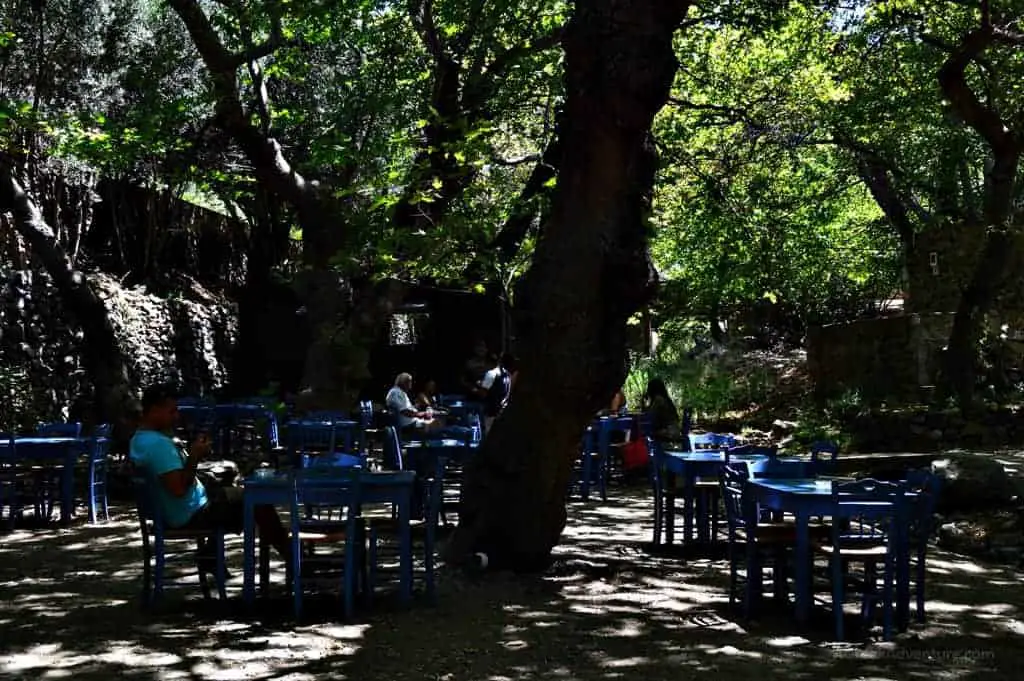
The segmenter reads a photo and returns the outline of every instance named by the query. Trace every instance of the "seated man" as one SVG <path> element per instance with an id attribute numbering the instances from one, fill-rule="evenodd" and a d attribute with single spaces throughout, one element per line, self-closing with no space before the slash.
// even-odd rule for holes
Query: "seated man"
<path id="1" fill-rule="evenodd" d="M 397 376 L 393 387 L 389 391 L 386 397 L 386 407 L 395 420 L 395 425 L 402 436 L 413 435 L 434 428 L 437 423 L 433 419 L 431 413 L 427 411 L 418 411 L 415 407 L 409 394 L 413 386 L 413 377 L 407 373 L 402 373 Z"/>
<path id="2" fill-rule="evenodd" d="M 244 512 L 242 490 L 238 488 L 207 485 L 197 478 L 197 466 L 210 450 L 210 444 L 206 436 L 200 436 L 185 455 L 171 437 L 178 415 L 177 401 L 173 389 L 162 384 L 146 388 L 142 397 L 142 413 L 137 429 L 130 443 L 130 458 L 135 467 L 145 474 L 156 494 L 155 506 L 168 527 L 198 529 L 221 527 L 228 532 L 239 533 L 243 530 Z M 254 516 L 260 534 L 289 562 L 290 556 L 288 536 L 273 506 L 256 506 Z M 209 561 L 212 556 L 202 556 L 202 560 Z"/>

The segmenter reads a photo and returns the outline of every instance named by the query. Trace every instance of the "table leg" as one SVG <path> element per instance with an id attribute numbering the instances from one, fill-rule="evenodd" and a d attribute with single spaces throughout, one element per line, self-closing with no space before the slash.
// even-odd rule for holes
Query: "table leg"
<path id="1" fill-rule="evenodd" d="M 589 499 L 591 472 L 591 458 L 585 447 L 582 454 L 581 467 L 581 477 L 580 492 L 582 500 L 587 501 Z"/>
<path id="2" fill-rule="evenodd" d="M 664 507 L 665 537 L 665 542 L 667 546 L 671 546 L 674 541 L 675 517 L 675 499 L 676 481 L 677 477 L 674 472 L 666 472 L 664 475 L 664 487 L 663 491 Z"/>
<path id="3" fill-rule="evenodd" d="M 254 604 L 255 598 L 255 530 L 254 503 L 247 494 L 244 501 L 243 546 L 243 595 L 245 603 L 250 606 Z"/>
<path id="4" fill-rule="evenodd" d="M 684 475 L 684 545 L 693 541 L 694 523 L 694 519 L 695 511 L 694 506 L 695 476 L 688 470 Z"/>
<path id="5" fill-rule="evenodd" d="M 404 495 L 399 505 L 400 540 L 401 554 L 401 577 L 400 598 L 403 603 L 407 603 L 412 599 L 413 563 L 411 525 L 411 507 L 412 487 L 410 487 L 408 493 Z"/>
<path id="6" fill-rule="evenodd" d="M 795 581 L 795 595 L 796 617 L 798 623 L 805 624 L 809 618 L 812 595 L 811 581 L 813 577 L 810 552 L 809 529 L 809 514 L 801 509 L 795 512 L 796 520 Z"/>
<path id="7" fill-rule="evenodd" d="M 74 471 L 78 456 L 77 449 L 67 455 L 61 475 L 61 522 L 71 522 L 74 511 Z"/>

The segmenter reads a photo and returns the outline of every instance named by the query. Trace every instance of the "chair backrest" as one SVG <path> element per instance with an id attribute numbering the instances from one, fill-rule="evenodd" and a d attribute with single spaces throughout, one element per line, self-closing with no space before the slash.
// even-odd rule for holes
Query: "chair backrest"
<path id="1" fill-rule="evenodd" d="M 373 426 L 374 412 L 374 407 L 372 401 L 365 400 L 360 402 L 360 426 L 365 431 Z"/>
<path id="2" fill-rule="evenodd" d="M 636 419 L 639 436 L 644 437 L 653 436 L 653 415 L 649 412 L 642 412 Z"/>
<path id="3" fill-rule="evenodd" d="M 90 459 L 95 462 L 106 460 L 109 450 L 110 440 L 110 436 L 112 428 L 110 424 L 102 424 L 93 429 L 90 453 Z"/>
<path id="4" fill-rule="evenodd" d="M 404 464 L 400 440 L 397 430 L 394 426 L 389 426 L 385 428 L 384 436 L 383 457 L 383 464 L 385 468 L 392 470 L 404 470 Z"/>
<path id="5" fill-rule="evenodd" d="M 746 493 L 748 481 L 747 470 L 742 467 L 725 465 L 721 468 L 719 478 L 721 494 L 726 511 L 726 518 L 728 525 L 731 539 L 736 530 L 746 527 L 750 509 L 746 505 L 750 497 Z"/>
<path id="6" fill-rule="evenodd" d="M 154 533 L 157 537 L 162 537 L 164 530 L 164 522 L 155 500 L 156 495 L 153 483 L 143 470 L 131 466 L 133 489 L 138 520 L 143 541 L 147 543 L 150 532 L 150 523 Z"/>
<path id="7" fill-rule="evenodd" d="M 57 438 L 61 437 L 74 438 L 81 438 L 82 426 L 81 422 L 73 422 L 65 423 L 55 422 L 51 423 L 42 424 L 36 428 L 36 435 L 40 437 L 50 437 Z"/>
<path id="8" fill-rule="evenodd" d="M 934 524 L 934 515 L 942 483 L 942 478 L 928 471 L 920 470 L 913 470 L 907 472 L 905 481 L 908 489 L 916 494 L 909 503 L 909 541 L 920 549 L 925 547 L 932 532 Z"/>
<path id="9" fill-rule="evenodd" d="M 797 479 L 813 477 L 813 467 L 810 462 L 800 461 L 781 461 L 777 459 L 768 458 L 763 460 L 749 462 L 748 467 L 751 477 L 758 479 Z"/>
<path id="10" fill-rule="evenodd" d="M 687 436 L 692 451 L 707 450 L 718 450 L 730 448 L 735 445 L 735 436 L 728 434 L 706 433 L 689 433 Z"/>
<path id="11" fill-rule="evenodd" d="M 906 523 L 905 508 L 905 484 L 880 481 L 868 478 L 849 482 L 832 482 L 832 510 L 831 515 L 833 519 L 856 519 L 857 522 L 833 522 L 833 544 L 838 545 L 843 539 L 869 536 L 875 537 L 887 532 L 894 524 L 898 526 Z"/>
<path id="12" fill-rule="evenodd" d="M 362 468 L 311 468 L 303 471 L 295 471 L 291 474 L 292 482 L 292 513 L 294 522 L 304 515 L 297 510 L 306 506 L 328 506 L 358 509 L 359 505 L 360 480 L 362 475 Z"/>
<path id="13" fill-rule="evenodd" d="M 355 453 L 355 445 L 357 438 L 356 428 L 348 421 L 338 423 L 332 420 L 324 422 L 317 420 L 302 420 L 289 423 L 288 432 L 288 448 L 293 455 L 307 454 L 315 451 L 332 453 L 337 452 Z"/>
<path id="14" fill-rule="evenodd" d="M 725 459 L 727 464 L 733 456 L 749 456 L 753 457 L 760 456 L 766 457 L 769 461 L 777 459 L 778 448 L 774 446 L 741 445 L 739 446 L 731 447 L 725 450 Z"/>
<path id="15" fill-rule="evenodd" d="M 438 399 L 442 407 L 449 407 L 456 404 L 461 406 L 465 403 L 467 398 L 463 395 L 453 394 L 441 394 Z"/>
<path id="16" fill-rule="evenodd" d="M 832 441 L 817 441 L 811 445 L 811 454 L 810 459 L 816 473 L 825 473 L 834 472 L 836 463 L 839 455 L 839 448 L 838 444 Z"/>
<path id="17" fill-rule="evenodd" d="M 652 488 L 656 496 L 661 492 L 662 481 L 661 477 L 662 461 L 664 457 L 664 450 L 662 444 L 649 435 L 644 436 L 644 438 L 650 462 L 649 469 Z"/>

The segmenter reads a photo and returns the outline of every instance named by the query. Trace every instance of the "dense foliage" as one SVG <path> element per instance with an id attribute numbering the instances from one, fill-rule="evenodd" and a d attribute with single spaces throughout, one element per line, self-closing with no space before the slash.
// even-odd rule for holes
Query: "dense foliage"
<path id="1" fill-rule="evenodd" d="M 329 240 L 331 266 L 352 277 L 424 279 L 513 294 L 515 281 L 526 270 L 557 174 L 558 121 L 564 100 L 562 30 L 573 8 L 562 0 L 451 0 L 287 2 L 282 0 L 49 2 L 9 1 L 0 6 L 0 132 L 5 154 L 38 195 L 34 169 L 54 159 L 163 190 L 240 220 L 253 242 L 267 242 L 259 261 L 249 252 L 249 269 L 273 271 L 286 283 L 310 261 L 299 204 L 264 184 L 258 163 L 232 123 L 225 92 L 234 92 L 245 129 L 271 141 L 292 169 L 314 185 L 340 238 Z M 848 4 L 795 2 L 766 9 L 739 3 L 701 3 L 691 7 L 675 45 L 680 66 L 670 100 L 653 129 L 662 161 L 651 218 L 653 255 L 664 285 L 653 311 L 658 325 L 699 323 L 687 338 L 754 336 L 761 345 L 801 342 L 808 326 L 868 316 L 897 293 L 924 302 L 929 281 L 918 279 L 915 245 L 928 230 L 950 230 L 954 245 L 981 242 L 994 218 L 1016 235 L 1016 156 L 1010 157 L 1009 207 L 997 216 L 990 198 L 996 145 L 1019 146 L 1021 39 L 1014 27 L 1020 3 L 896 0 Z M 122 244 L 134 240 L 151 261 L 168 242 L 158 225 L 144 235 L 107 234 L 92 241 L 83 261 L 147 280 L 157 268 L 128 255 Z M 964 57 L 964 84 L 1008 133 L 1005 139 L 988 136 L 940 76 L 957 54 Z M 1010 283 L 1002 276 L 974 282 L 971 320 L 1012 297 Z M 198 16 L 232 60 L 235 82 L 225 85 L 196 34 Z M 990 38 L 964 56 L 965 42 L 981 30 Z M 957 285 L 969 290 L 972 266 Z M 243 284 L 237 280 L 205 282 L 214 286 Z"/>

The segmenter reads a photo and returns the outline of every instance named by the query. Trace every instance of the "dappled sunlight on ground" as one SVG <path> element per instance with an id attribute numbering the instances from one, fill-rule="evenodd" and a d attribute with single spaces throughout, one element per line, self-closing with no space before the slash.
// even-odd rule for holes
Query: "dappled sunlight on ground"
<path id="1" fill-rule="evenodd" d="M 174 569 L 187 578 L 183 588 L 167 591 L 165 604 L 156 612 L 144 612 L 138 604 L 140 550 L 136 524 L 124 517 L 97 527 L 20 531 L 0 536 L 0 678 L 106 680 L 112 679 L 216 681 L 248 680 L 307 681 L 326 677 L 371 680 L 515 681 L 533 679 L 594 681 L 630 678 L 675 679 L 706 673 L 730 678 L 825 679 L 1003 679 L 1016 677 L 1024 660 L 1024 575 L 938 551 L 929 563 L 928 625 L 915 625 L 892 645 L 868 641 L 854 630 L 852 643 L 830 643 L 832 624 L 828 610 L 820 606 L 805 631 L 795 625 L 788 609 L 769 603 L 749 622 L 728 608 L 728 566 L 723 558 L 686 556 L 678 552 L 650 552 L 650 502 L 643 490 L 615 493 L 607 501 L 573 502 L 559 561 L 543 579 L 493 575 L 477 578 L 441 572 L 436 607 L 419 597 L 411 608 L 402 608 L 385 592 L 370 611 L 359 610 L 354 623 L 340 622 L 340 603 L 334 598 L 307 598 L 308 616 L 298 625 L 290 617 L 290 602 L 281 591 L 250 614 L 241 605 L 240 539 L 229 540 L 230 602 L 203 603 L 187 560 Z"/>

